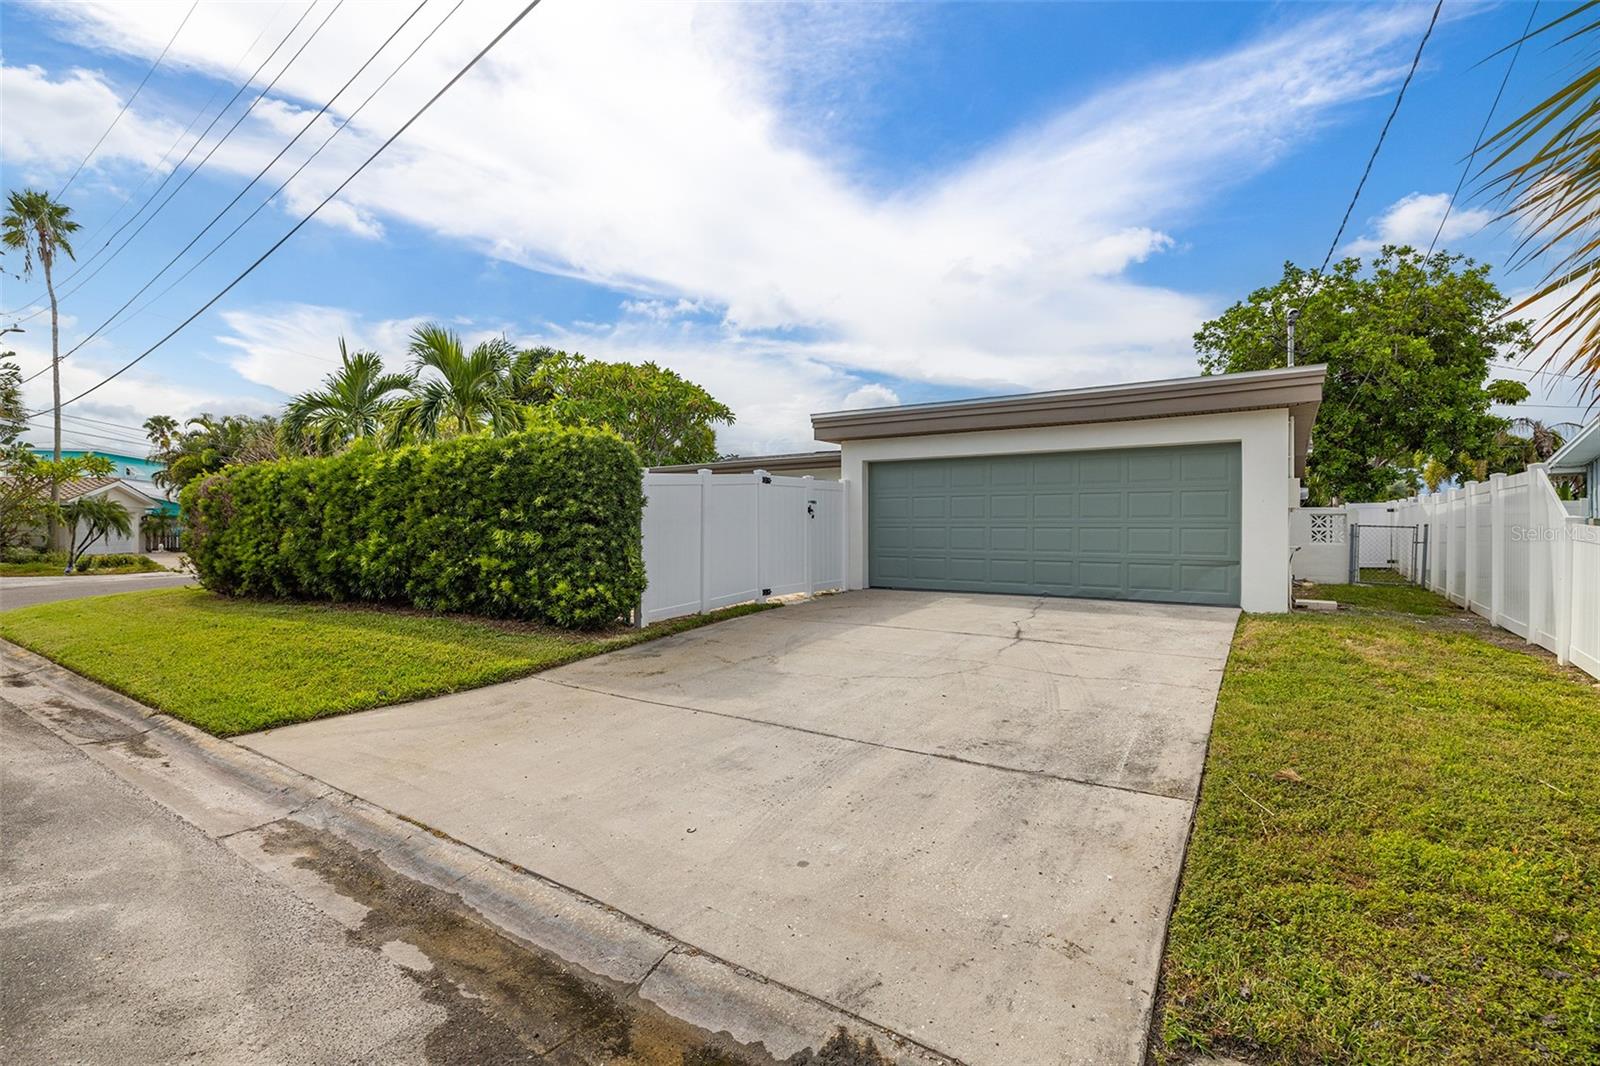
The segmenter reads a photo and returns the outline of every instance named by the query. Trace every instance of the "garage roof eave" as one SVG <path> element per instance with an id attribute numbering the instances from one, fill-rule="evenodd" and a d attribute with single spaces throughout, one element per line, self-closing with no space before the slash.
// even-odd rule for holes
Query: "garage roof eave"
<path id="1" fill-rule="evenodd" d="M 1549 470 L 1553 472 L 1582 472 L 1592 463 L 1600 460 L 1600 416 L 1592 420 L 1551 456 L 1547 463 Z"/>
<path id="2" fill-rule="evenodd" d="M 813 414 L 812 423 L 816 440 L 833 443 L 878 438 L 1109 422 L 1276 408 L 1291 409 L 1308 427 L 1321 400 L 1325 366 L 1316 365 L 1294 368 L 1124 384 L 987 398 Z"/>
<path id="3" fill-rule="evenodd" d="M 693 473 L 707 468 L 715 473 L 748 473 L 759 469 L 774 473 L 795 470 L 837 468 L 841 467 L 841 453 L 838 448 L 809 452 L 733 457 L 706 463 L 665 465 L 648 468 L 651 473 Z"/>

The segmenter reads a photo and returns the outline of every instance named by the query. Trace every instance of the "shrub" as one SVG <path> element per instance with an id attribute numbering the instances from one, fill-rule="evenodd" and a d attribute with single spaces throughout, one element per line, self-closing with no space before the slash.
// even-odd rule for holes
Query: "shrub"
<path id="1" fill-rule="evenodd" d="M 142 555 L 130 553 L 110 553 L 98 555 L 86 555 L 80 558 L 76 566 L 77 570 L 88 572 L 99 570 L 133 567 L 157 569 L 158 565 Z M 57 553 L 61 558 L 64 564 L 65 557 L 64 553 Z"/>
<path id="2" fill-rule="evenodd" d="M 204 586 L 225 594 L 341 601 L 404 603 L 429 610 L 543 621 L 569 628 L 590 628 L 612 623 L 635 605 L 644 587 L 640 524 L 643 505 L 641 466 L 633 450 L 612 432 L 587 428 L 545 428 L 500 438 L 469 436 L 385 453 L 364 445 L 332 458 L 283 460 L 227 468 L 183 490 L 184 545 Z"/>
<path id="3" fill-rule="evenodd" d="M 0 563 L 30 563 L 59 562 L 64 569 L 65 563 L 65 552 L 47 550 L 40 548 L 21 546 L 0 547 Z"/>

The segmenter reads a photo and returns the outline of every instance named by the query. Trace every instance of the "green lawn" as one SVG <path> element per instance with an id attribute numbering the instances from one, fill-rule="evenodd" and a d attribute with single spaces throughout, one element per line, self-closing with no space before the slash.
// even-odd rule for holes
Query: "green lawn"
<path id="1" fill-rule="evenodd" d="M 1242 618 L 1216 712 L 1203 788 L 1165 958 L 1160 1057 L 1179 1059 L 1194 1051 L 1230 1052 L 1262 1062 L 1481 1063 L 1600 1061 L 1600 688 L 1545 658 L 1483 639 L 1453 606 L 1423 590 L 1324 586 L 1311 595 L 1359 605 L 1336 613 Z"/>
<path id="2" fill-rule="evenodd" d="M 89 568 L 76 570 L 72 576 L 111 575 L 162 571 L 166 569 L 146 556 L 119 556 L 116 565 L 96 566 L 92 559 L 86 560 Z M 64 576 L 64 560 L 40 559 L 23 562 L 0 562 L 0 576 Z"/>
<path id="3" fill-rule="evenodd" d="M 622 629 L 594 634 L 376 609 L 230 599 L 190 587 L 69 600 L 0 613 L 0 635 L 127 695 L 221 737 L 508 680 L 608 650 L 767 608 L 755 603 L 660 623 L 643 630 Z"/>

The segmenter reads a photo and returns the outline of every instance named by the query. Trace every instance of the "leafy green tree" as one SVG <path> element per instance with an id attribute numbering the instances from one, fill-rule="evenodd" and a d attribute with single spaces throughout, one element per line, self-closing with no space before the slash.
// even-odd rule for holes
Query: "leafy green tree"
<path id="1" fill-rule="evenodd" d="M 1515 474 L 1524 471 L 1529 465 L 1546 462 L 1564 443 L 1565 437 L 1558 426 L 1551 426 L 1536 418 L 1518 417 L 1506 421 L 1505 425 L 1497 430 L 1492 446 L 1485 457 L 1475 461 L 1470 472 L 1475 479 L 1482 479 L 1493 473 Z"/>
<path id="2" fill-rule="evenodd" d="M 277 419 L 242 415 L 217 416 L 203 414 L 186 422 L 182 430 L 174 432 L 170 426 L 175 422 L 167 416 L 156 416 L 143 424 L 152 443 L 151 459 L 163 464 L 164 469 L 155 474 L 153 480 L 164 487 L 180 490 L 191 481 L 231 465 L 264 461 L 282 457 L 286 451 L 280 446 Z M 290 448 L 288 454 L 299 454 Z"/>
<path id="3" fill-rule="evenodd" d="M 541 406 L 551 399 L 550 391 L 538 373 L 541 367 L 553 360 L 565 358 L 567 354 L 548 346 L 540 346 L 519 351 L 513 359 L 509 373 L 509 385 L 513 395 L 518 402 L 530 406 Z"/>
<path id="4" fill-rule="evenodd" d="M 1595 46 L 1600 43 L 1600 18 L 1594 18 L 1595 0 L 1562 10 L 1524 40 L 1543 51 L 1570 44 L 1578 51 L 1569 67 L 1572 75 L 1547 96 L 1490 138 L 1487 147 L 1496 152 L 1484 171 L 1500 171 L 1489 184 L 1508 205 L 1507 213 L 1524 224 L 1520 262 L 1545 261 L 1546 273 L 1538 287 L 1512 309 L 1515 314 L 1548 300 L 1555 305 L 1537 326 L 1536 339 L 1551 354 L 1545 365 L 1560 358 L 1564 368 L 1576 372 L 1594 399 L 1600 399 L 1600 229 L 1596 224 L 1600 216 L 1600 69 L 1593 60 Z"/>
<path id="5" fill-rule="evenodd" d="M 1297 364 L 1328 364 L 1323 400 L 1313 432 L 1306 484 L 1314 501 L 1373 499 L 1429 460 L 1457 474 L 1488 458 L 1506 421 L 1489 413 L 1490 402 L 1517 403 L 1529 396 L 1524 384 L 1508 380 L 1487 381 L 1496 360 L 1523 357 L 1531 346 L 1528 323 L 1503 316 L 1509 302 L 1489 278 L 1488 267 L 1443 251 L 1426 258 L 1412 248 L 1386 246 L 1364 272 L 1359 258 L 1342 259 L 1313 289 L 1310 273 L 1287 263 L 1282 278 L 1204 324 L 1194 337 L 1201 367 L 1208 375 L 1285 367 L 1287 312 L 1301 306 L 1296 332 Z"/>
<path id="6" fill-rule="evenodd" d="M 61 400 L 59 370 L 60 357 L 58 304 L 53 282 L 53 268 L 58 254 L 75 257 L 68 237 L 81 227 L 70 218 L 71 209 L 55 201 L 44 191 L 26 190 L 10 192 L 6 214 L 0 220 L 0 245 L 24 253 L 22 276 L 29 277 L 36 259 L 44 274 L 51 315 L 51 371 L 54 411 L 53 460 L 61 460 Z M 51 503 L 59 505 L 59 484 L 51 486 Z"/>
<path id="7" fill-rule="evenodd" d="M 341 368 L 325 377 L 322 389 L 297 396 L 288 406 L 282 419 L 282 431 L 290 441 L 306 441 L 316 454 L 333 454 L 352 442 L 377 437 L 395 410 L 401 394 L 405 393 L 415 384 L 412 374 L 384 373 L 381 356 L 371 351 L 349 351 L 342 336 L 338 341 Z"/>
<path id="8" fill-rule="evenodd" d="M 0 359 L 0 449 L 8 449 L 18 444 L 25 429 L 27 412 L 22 398 L 20 369 L 16 363 L 8 360 Z M 6 357 L 14 354 L 7 352 Z"/>
<path id="9" fill-rule="evenodd" d="M 735 414 L 699 385 L 653 363 L 635 364 L 590 360 L 577 353 L 556 352 L 545 355 L 533 375 L 533 389 L 544 397 L 539 410 L 560 423 L 608 427 L 634 446 L 645 466 L 708 462 L 717 459 L 716 426 L 733 424 Z"/>
<path id="10" fill-rule="evenodd" d="M 54 544 L 54 523 L 60 519 L 60 505 L 51 498 L 52 489 L 80 477 L 109 477 L 115 469 L 112 461 L 100 456 L 73 456 L 55 460 L 41 458 L 24 444 L 19 442 L 0 452 L 0 548 L 10 548 L 24 545 L 33 538 L 41 527 L 48 528 Z"/>
<path id="11" fill-rule="evenodd" d="M 482 342 L 467 352 L 458 333 L 432 322 L 418 327 L 412 335 L 408 351 L 413 361 L 410 394 L 395 405 L 390 439 L 438 440 L 476 432 L 487 427 L 496 437 L 514 432 L 523 426 L 522 406 L 512 391 L 511 371 L 518 354 L 512 343 L 500 337 Z"/>
<path id="12" fill-rule="evenodd" d="M 81 497 L 60 506 L 61 517 L 69 532 L 69 542 L 66 571 L 71 574 L 88 549 L 113 531 L 125 537 L 132 533 L 132 516 L 122 505 L 104 495 Z"/>

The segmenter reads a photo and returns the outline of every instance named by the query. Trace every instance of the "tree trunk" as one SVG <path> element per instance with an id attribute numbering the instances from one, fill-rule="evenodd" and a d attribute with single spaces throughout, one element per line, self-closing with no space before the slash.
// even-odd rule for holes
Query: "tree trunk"
<path id="1" fill-rule="evenodd" d="M 61 460 L 61 396 L 59 374 L 59 320 L 57 299 L 53 288 L 52 267 L 52 258 L 47 249 L 42 248 L 40 258 L 44 273 L 51 310 L 51 332 L 52 354 L 51 370 L 53 394 L 53 459 L 58 465 Z M 60 502 L 60 486 L 58 476 L 53 473 L 51 481 L 52 512 L 49 519 L 49 537 L 51 550 L 55 549 L 57 522 L 55 511 Z"/>

